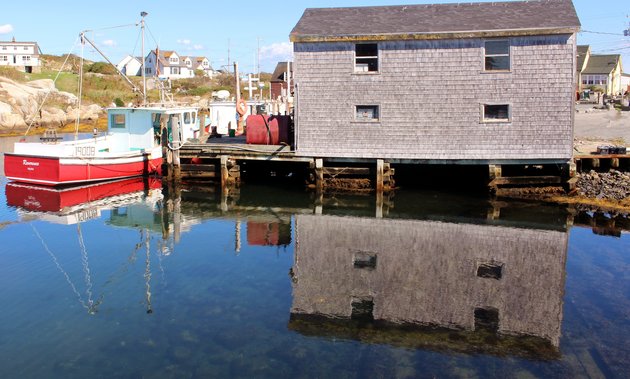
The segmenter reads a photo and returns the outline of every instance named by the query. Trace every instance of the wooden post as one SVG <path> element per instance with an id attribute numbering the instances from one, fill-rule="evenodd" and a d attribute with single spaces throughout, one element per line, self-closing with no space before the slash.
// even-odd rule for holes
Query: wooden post
<path id="1" fill-rule="evenodd" d="M 502 172 L 501 165 L 490 165 L 488 166 L 489 172 L 489 182 L 488 186 L 490 191 L 492 191 L 496 192 L 497 188 L 497 186 L 494 181 L 502 176 Z"/>
<path id="2" fill-rule="evenodd" d="M 611 167 L 614 168 L 619 168 L 620 164 L 619 158 L 611 158 Z"/>
<path id="3" fill-rule="evenodd" d="M 234 62 L 235 84 L 236 97 L 236 101 L 235 105 L 238 107 L 239 100 L 241 99 L 240 88 L 240 81 L 238 69 L 238 63 Z M 237 135 L 242 135 L 244 131 L 243 124 L 243 118 L 244 116 L 239 115 L 236 132 L 234 133 Z"/>
<path id="4" fill-rule="evenodd" d="M 377 159 L 376 164 L 376 189 L 377 193 L 382 193 L 383 191 L 383 187 L 384 183 L 383 183 L 384 161 L 381 159 Z"/>
<path id="5" fill-rule="evenodd" d="M 223 193 L 227 187 L 229 173 L 228 170 L 228 156 L 224 155 L 221 155 L 220 158 L 221 181 L 221 186 Z"/>
<path id="6" fill-rule="evenodd" d="M 383 218 L 383 209 L 384 205 L 383 196 L 383 191 L 377 191 L 376 194 L 376 213 L 375 217 L 378 218 Z"/>
<path id="7" fill-rule="evenodd" d="M 316 189 L 318 193 L 322 192 L 324 179 L 323 178 L 323 159 L 319 158 L 315 160 L 315 171 Z"/>
<path id="8" fill-rule="evenodd" d="M 181 146 L 180 133 L 180 121 L 178 116 L 174 115 L 172 118 L 172 137 L 173 157 L 173 164 L 176 169 L 180 167 L 179 150 Z"/>

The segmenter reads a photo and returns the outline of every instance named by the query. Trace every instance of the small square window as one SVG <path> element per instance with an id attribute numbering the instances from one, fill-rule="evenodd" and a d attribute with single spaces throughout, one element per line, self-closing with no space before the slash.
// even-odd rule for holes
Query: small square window
<path id="1" fill-rule="evenodd" d="M 355 117 L 356 121 L 379 121 L 379 107 L 376 105 L 356 105 L 356 113 Z"/>
<path id="2" fill-rule="evenodd" d="M 511 118 L 510 111 L 510 106 L 507 104 L 484 104 L 482 108 L 482 122 L 510 122 Z"/>
<path id="3" fill-rule="evenodd" d="M 484 262 L 479 264 L 477 268 L 477 276 L 481 278 L 485 278 L 499 280 L 502 278 L 503 264 L 496 262 L 492 261 L 490 262 Z"/>
<path id="4" fill-rule="evenodd" d="M 378 44 L 374 43 L 368 44 L 355 44 L 355 72 L 378 72 Z"/>
<path id="5" fill-rule="evenodd" d="M 191 120 L 191 116 L 190 112 L 184 112 L 184 123 L 186 124 L 190 124 Z"/>
<path id="6" fill-rule="evenodd" d="M 499 327 L 499 313 L 498 309 L 491 307 L 485 308 L 474 308 L 474 322 L 475 330 L 484 329 L 493 332 L 497 332 Z"/>
<path id="7" fill-rule="evenodd" d="M 125 114 L 113 114 L 111 118 L 111 127 L 114 128 L 124 128 L 125 126 Z"/>
<path id="8" fill-rule="evenodd" d="M 351 319 L 361 321 L 373 321 L 374 319 L 373 310 L 374 312 L 374 301 L 372 297 L 353 297 L 351 300 Z"/>
<path id="9" fill-rule="evenodd" d="M 510 70 L 510 43 L 506 40 L 494 40 L 490 41 L 485 41 L 484 47 L 485 49 L 485 71 L 506 71 Z"/>
<path id="10" fill-rule="evenodd" d="M 375 269 L 377 262 L 377 257 L 376 253 L 366 252 L 359 251 L 354 254 L 353 261 L 353 267 L 360 269 Z"/>

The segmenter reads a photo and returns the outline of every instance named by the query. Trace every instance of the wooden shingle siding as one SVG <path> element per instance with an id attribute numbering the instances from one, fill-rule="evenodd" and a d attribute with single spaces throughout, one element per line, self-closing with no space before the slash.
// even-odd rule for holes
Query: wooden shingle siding
<path id="1" fill-rule="evenodd" d="M 511 65 L 510 72 L 484 72 L 484 39 L 379 41 L 379 73 L 354 73 L 354 42 L 295 43 L 295 81 L 298 86 L 299 105 L 296 129 L 297 153 L 301 155 L 350 158 L 510 160 L 533 159 L 569 160 L 572 156 L 575 35 L 509 37 Z M 512 118 L 509 123 L 481 123 L 480 105 L 487 104 L 509 104 Z M 380 123 L 354 122 L 355 105 L 378 105 L 380 109 Z"/>

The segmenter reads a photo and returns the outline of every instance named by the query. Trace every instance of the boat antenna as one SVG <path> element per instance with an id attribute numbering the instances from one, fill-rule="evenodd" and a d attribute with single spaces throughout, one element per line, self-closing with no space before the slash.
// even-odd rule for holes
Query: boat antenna
<path id="1" fill-rule="evenodd" d="M 146 94 L 146 69 L 145 64 L 146 58 L 144 52 L 145 33 L 144 35 L 145 27 L 145 22 L 144 18 L 149 14 L 143 10 L 140 14 L 142 18 L 141 21 L 141 30 L 142 42 L 141 46 L 142 62 L 142 67 L 143 89 L 142 93 L 143 95 L 143 106 L 146 106 L 147 97 Z"/>

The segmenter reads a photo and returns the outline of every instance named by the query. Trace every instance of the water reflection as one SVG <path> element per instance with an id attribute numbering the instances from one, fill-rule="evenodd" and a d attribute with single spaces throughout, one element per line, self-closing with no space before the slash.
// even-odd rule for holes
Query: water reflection
<path id="1" fill-rule="evenodd" d="M 383 376 L 396 376 L 400 366 L 413 377 L 425 373 L 455 375 L 460 368 L 487 377 L 484 367 L 507 368 L 506 372 L 547 376 L 558 372 L 579 373 L 590 352 L 579 350 L 588 343 L 575 341 L 577 302 L 567 305 L 565 295 L 568 241 L 572 224 L 588 225 L 597 235 L 617 235 L 628 226 L 624 219 L 532 203 L 506 202 L 428 192 L 400 192 L 390 199 L 371 196 L 318 196 L 304 192 L 252 186 L 224 194 L 212 188 L 170 187 L 153 180 L 132 179 L 123 181 L 57 190 L 9 183 L 5 188 L 8 205 L 17 211 L 18 221 L 0 232 L 21 234 L 25 239 L 6 239 L 10 248 L 0 251 L 6 262 L 2 273 L 13 285 L 2 295 L 11 312 L 0 317 L 1 334 L 0 349 L 15 361 L 4 374 L 17 367 L 30 367 L 30 373 L 42 374 L 51 363 L 41 358 L 37 365 L 26 365 L 26 360 L 36 359 L 25 338 L 47 347 L 68 340 L 56 356 L 68 353 L 60 372 L 71 373 L 74 351 L 88 350 L 95 356 L 122 363 L 107 368 L 103 375 L 117 376 L 135 364 L 150 368 L 149 373 L 163 372 L 167 361 L 175 376 L 187 377 L 214 372 L 226 376 L 273 377 L 336 376 L 342 366 L 348 377 L 361 377 L 366 372 L 347 368 L 367 364 Z M 21 298 L 20 285 L 47 293 L 32 303 Z M 98 361 L 78 352 L 84 375 L 98 366 Z M 69 242 L 74 231 L 79 239 L 79 259 Z M 27 337 L 28 329 L 49 331 L 42 337 Z M 625 366 L 616 356 L 612 369 L 615 373 Z M 47 308 L 49 316 L 41 317 L 33 309 Z M 29 268 L 19 272 L 10 268 L 23 264 Z M 620 358 L 628 348 L 618 342 Z M 388 364 L 380 366 L 375 357 L 383 357 Z M 600 325 L 602 320 L 589 320 L 589 325 Z M 90 345 L 86 345 L 83 336 L 90 334 Z M 573 296 L 583 290 L 577 283 Z M 67 326 L 58 320 L 72 320 Z"/>
<path id="2" fill-rule="evenodd" d="M 293 296 L 291 328 L 309 334 L 317 334 L 411 347 L 445 348 L 468 352 L 489 352 L 493 354 L 517 354 L 546 359 L 557 356 L 561 332 L 562 306 L 568 233 L 564 231 L 524 229 L 512 227 L 430 221 L 329 216 L 323 215 L 298 215 L 296 219 L 297 244 L 293 269 Z M 367 325 L 360 323 L 361 319 L 374 320 Z M 510 337 L 506 336 L 530 336 L 539 339 Z M 413 324 L 426 328 L 410 328 Z"/>

